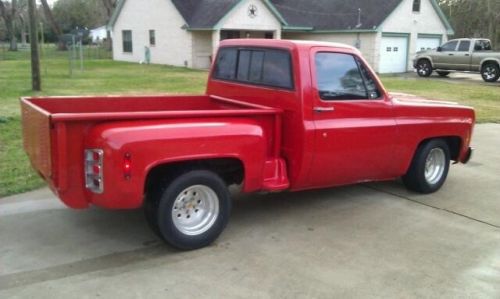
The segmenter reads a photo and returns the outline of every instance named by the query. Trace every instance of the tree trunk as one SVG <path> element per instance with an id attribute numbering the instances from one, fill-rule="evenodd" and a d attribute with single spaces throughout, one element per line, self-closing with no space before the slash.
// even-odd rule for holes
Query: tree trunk
<path id="1" fill-rule="evenodd" d="M 4 20 L 7 32 L 7 34 L 10 40 L 9 51 L 17 51 L 17 39 L 15 29 L 15 24 L 14 19 L 16 15 L 17 11 L 16 12 L 17 6 L 17 0 L 12 0 L 11 3 L 10 11 L 8 11 L 6 7 L 3 2 L 4 1 L 0 1 L 0 13 L 1 15 Z"/>
<path id="2" fill-rule="evenodd" d="M 36 5 L 35 0 L 28 0 L 29 20 L 30 34 L 31 56 L 32 81 L 32 87 L 33 91 L 41 91 L 40 60 L 38 42 L 38 31 L 36 17 Z"/>
<path id="3" fill-rule="evenodd" d="M 48 4 L 47 0 L 41 0 L 41 1 L 43 8 L 44 14 L 48 21 L 53 31 L 58 37 L 62 35 L 62 32 L 51 11 L 51 9 L 49 5 Z"/>

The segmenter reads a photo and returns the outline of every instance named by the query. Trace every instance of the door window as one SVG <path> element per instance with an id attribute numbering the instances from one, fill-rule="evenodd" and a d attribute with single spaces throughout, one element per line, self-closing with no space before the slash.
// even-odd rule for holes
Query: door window
<path id="1" fill-rule="evenodd" d="M 477 40 L 475 44 L 475 51 L 487 51 L 492 50 L 492 47 L 490 41 L 486 40 Z"/>
<path id="2" fill-rule="evenodd" d="M 459 41 L 452 41 L 450 42 L 449 42 L 445 44 L 441 47 L 442 49 L 442 51 L 448 51 L 446 52 L 452 51 L 456 51 L 457 46 L 458 42 Z"/>
<path id="3" fill-rule="evenodd" d="M 463 52 L 468 52 L 470 48 L 470 41 L 461 41 L 458 48 L 458 51 Z"/>
<path id="4" fill-rule="evenodd" d="M 325 101 L 338 100 L 373 99 L 380 97 L 380 93 L 375 82 L 366 68 L 362 63 L 350 54 L 321 52 L 316 54 L 315 59 L 317 84 L 320 98 Z"/>

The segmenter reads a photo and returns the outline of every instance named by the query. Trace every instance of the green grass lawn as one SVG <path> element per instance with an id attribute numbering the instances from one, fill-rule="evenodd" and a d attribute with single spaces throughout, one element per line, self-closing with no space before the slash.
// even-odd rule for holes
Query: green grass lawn
<path id="1" fill-rule="evenodd" d="M 85 60 L 83 72 L 77 71 L 70 78 L 67 56 L 67 52 L 58 52 L 48 48 L 45 53 L 47 59 L 42 62 L 43 93 L 33 93 L 31 89 L 29 54 L 26 50 L 15 53 L 6 52 L 0 53 L 0 197 L 30 190 L 44 185 L 31 168 L 22 148 L 19 104 L 18 100 L 20 96 L 46 95 L 138 94 L 173 93 L 203 93 L 208 72 L 156 65 L 142 65 L 131 63 L 116 62 L 109 60 Z M 484 86 L 470 83 L 454 84 L 439 80 L 414 78 L 382 77 L 388 90 L 415 94 L 437 99 L 454 101 L 475 107 L 477 112 L 479 122 L 500 122 L 500 89 L 496 86 Z"/>

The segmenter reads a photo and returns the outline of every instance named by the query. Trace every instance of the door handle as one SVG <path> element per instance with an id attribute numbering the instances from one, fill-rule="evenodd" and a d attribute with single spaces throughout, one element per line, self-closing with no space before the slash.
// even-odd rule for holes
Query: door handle
<path id="1" fill-rule="evenodd" d="M 470 56 L 470 54 L 465 54 L 465 56 Z"/>
<path id="2" fill-rule="evenodd" d="M 454 56 L 454 54 L 450 53 L 451 54 L 447 54 L 450 56 Z"/>
<path id="3" fill-rule="evenodd" d="M 315 107 L 314 110 L 315 112 L 319 113 L 333 111 L 335 110 L 334 107 Z"/>

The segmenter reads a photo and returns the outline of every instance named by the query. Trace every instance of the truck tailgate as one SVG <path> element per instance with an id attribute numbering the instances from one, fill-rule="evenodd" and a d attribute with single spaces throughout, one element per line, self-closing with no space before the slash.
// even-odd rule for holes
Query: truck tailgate
<path id="1" fill-rule="evenodd" d="M 28 155 L 32 165 L 41 175 L 47 179 L 51 177 L 52 173 L 51 160 L 51 149 L 50 126 L 50 114 L 46 111 L 34 105 L 22 98 L 21 102 L 21 106 L 23 129 L 23 146 Z"/>

